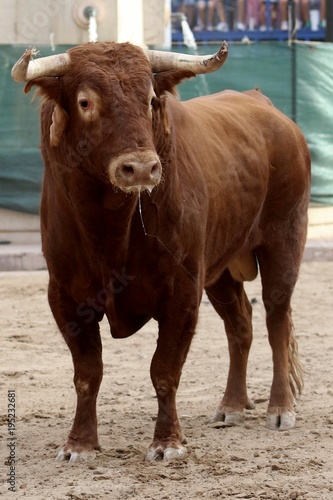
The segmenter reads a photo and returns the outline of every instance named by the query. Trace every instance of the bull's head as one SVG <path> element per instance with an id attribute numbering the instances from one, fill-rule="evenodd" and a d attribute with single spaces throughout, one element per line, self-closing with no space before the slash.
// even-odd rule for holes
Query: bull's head
<path id="1" fill-rule="evenodd" d="M 88 44 L 70 49 L 67 53 L 36 59 L 31 58 L 37 52 L 33 49 L 28 49 L 12 68 L 12 76 L 14 80 L 27 83 L 25 91 L 29 91 L 32 85 L 36 85 L 48 106 L 47 126 L 49 131 L 49 145 L 53 148 L 63 148 L 60 154 L 65 157 L 69 147 L 75 150 L 82 164 L 87 164 L 90 171 L 126 192 L 145 190 L 151 191 L 159 182 L 162 174 L 161 162 L 156 150 L 153 129 L 153 113 L 163 115 L 165 123 L 164 94 L 171 91 L 184 78 L 214 71 L 222 66 L 227 56 L 227 45 L 225 41 L 218 52 L 211 56 L 196 56 L 156 51 L 145 51 L 130 44 L 102 43 Z"/>

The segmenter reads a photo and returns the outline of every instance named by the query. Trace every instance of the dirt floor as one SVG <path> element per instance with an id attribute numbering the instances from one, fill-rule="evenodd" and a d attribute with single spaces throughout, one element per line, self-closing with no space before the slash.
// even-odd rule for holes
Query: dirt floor
<path id="1" fill-rule="evenodd" d="M 47 500 L 133 499 L 176 500 L 214 499 L 307 499 L 326 500 L 333 498 L 333 409 L 332 365 L 333 345 L 332 324 L 333 262 L 309 262 L 303 264 L 300 279 L 293 300 L 294 319 L 302 362 L 306 371 L 304 392 L 297 405 L 297 423 L 294 429 L 281 433 L 267 430 L 264 426 L 272 372 L 271 355 L 265 328 L 259 280 L 247 286 L 249 297 L 254 300 L 255 333 L 248 373 L 249 396 L 256 402 L 255 410 L 247 411 L 245 425 L 226 428 L 219 424 L 212 424 L 209 419 L 222 395 L 226 379 L 228 364 L 227 348 L 222 323 L 207 300 L 203 300 L 198 330 L 185 366 L 178 394 L 178 409 L 183 429 L 188 441 L 188 457 L 181 461 L 148 463 L 144 461 L 144 454 L 151 440 L 156 412 L 156 400 L 149 376 L 149 367 L 156 340 L 156 323 L 150 323 L 140 332 L 126 340 L 111 339 L 106 322 L 102 324 L 105 372 L 98 402 L 99 432 L 102 450 L 94 461 L 72 464 L 55 461 L 57 451 L 64 442 L 71 425 L 75 404 L 71 357 L 55 325 L 47 304 L 46 294 L 47 272 L 0 273 L 1 375 L 0 405 L 1 475 L 0 497 L 13 499 L 20 498 Z M 8 393 L 15 398 L 16 427 L 14 439 L 9 433 L 7 418 L 9 405 Z M 15 456 L 15 492 L 9 491 L 11 474 L 8 459 L 10 452 Z"/>

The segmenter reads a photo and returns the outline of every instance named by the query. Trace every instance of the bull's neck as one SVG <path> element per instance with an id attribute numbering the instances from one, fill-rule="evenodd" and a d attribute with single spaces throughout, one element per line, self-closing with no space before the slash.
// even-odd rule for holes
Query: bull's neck
<path id="1" fill-rule="evenodd" d="M 120 191 L 116 192 L 113 186 L 107 185 L 99 195 L 93 199 L 89 198 L 89 202 L 82 200 L 77 212 L 78 223 L 85 247 L 90 249 L 90 253 L 89 257 L 95 261 L 98 266 L 104 267 L 104 263 L 117 269 L 121 269 L 125 261 L 130 237 L 131 221 L 138 203 L 138 194 L 127 194 Z"/>

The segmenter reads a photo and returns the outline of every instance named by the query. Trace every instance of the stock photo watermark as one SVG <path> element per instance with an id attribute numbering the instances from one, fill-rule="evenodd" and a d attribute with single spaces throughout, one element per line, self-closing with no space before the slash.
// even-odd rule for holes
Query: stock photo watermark
<path id="1" fill-rule="evenodd" d="M 16 445 L 17 436 L 16 431 L 16 391 L 13 389 L 7 391 L 7 443 L 6 445 L 8 453 L 8 457 L 5 463 L 7 465 L 6 482 L 8 485 L 8 490 L 14 492 L 16 491 L 16 483 L 17 479 L 16 474 L 17 452 Z"/>
<path id="2" fill-rule="evenodd" d="M 39 31 L 49 25 L 53 18 L 54 18 L 59 14 L 61 7 L 65 6 L 67 0 L 41 0 L 38 5 L 38 10 L 30 13 L 29 17 L 25 16 L 21 19 L 20 31 L 19 35 L 20 35 L 21 42 L 30 43 L 34 40 Z M 8 33 L 8 40 L 11 44 L 17 42 L 18 33 Z"/>

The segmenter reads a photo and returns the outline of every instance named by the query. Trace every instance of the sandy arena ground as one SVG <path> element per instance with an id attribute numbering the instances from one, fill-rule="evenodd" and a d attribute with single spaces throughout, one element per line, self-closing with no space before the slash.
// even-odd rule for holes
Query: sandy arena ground
<path id="1" fill-rule="evenodd" d="M 267 430 L 264 425 L 272 373 L 271 358 L 265 327 L 259 280 L 247 286 L 249 297 L 256 300 L 254 307 L 255 332 L 248 374 L 249 395 L 256 403 L 256 410 L 247 411 L 245 425 L 229 428 L 210 423 L 209 419 L 222 395 L 226 379 L 228 364 L 227 348 L 222 323 L 207 300 L 203 300 L 198 330 L 185 366 L 178 394 L 178 410 L 187 440 L 188 457 L 182 461 L 145 463 L 144 455 L 152 437 L 157 405 L 149 375 L 149 367 L 156 340 L 156 324 L 152 321 L 140 332 L 126 340 L 111 339 L 106 322 L 102 324 L 105 373 L 98 401 L 99 431 L 102 450 L 94 461 L 72 464 L 55 462 L 58 449 L 64 442 L 71 425 L 75 404 L 71 357 L 54 323 L 46 299 L 47 272 L 0 273 L 1 365 L 0 418 L 1 458 L 0 465 L 1 477 L 0 496 L 5 499 L 88 500 L 92 499 L 131 500 L 267 499 L 328 500 L 333 498 L 333 461 L 332 364 L 333 346 L 332 323 L 333 262 L 309 262 L 303 264 L 293 303 L 294 319 L 302 362 L 306 371 L 304 392 L 297 406 L 297 424 L 294 429 L 281 433 Z M 8 454 L 7 395 L 9 390 L 15 390 L 16 431 L 15 450 L 16 465 L 15 476 L 16 492 L 8 491 Z"/>

